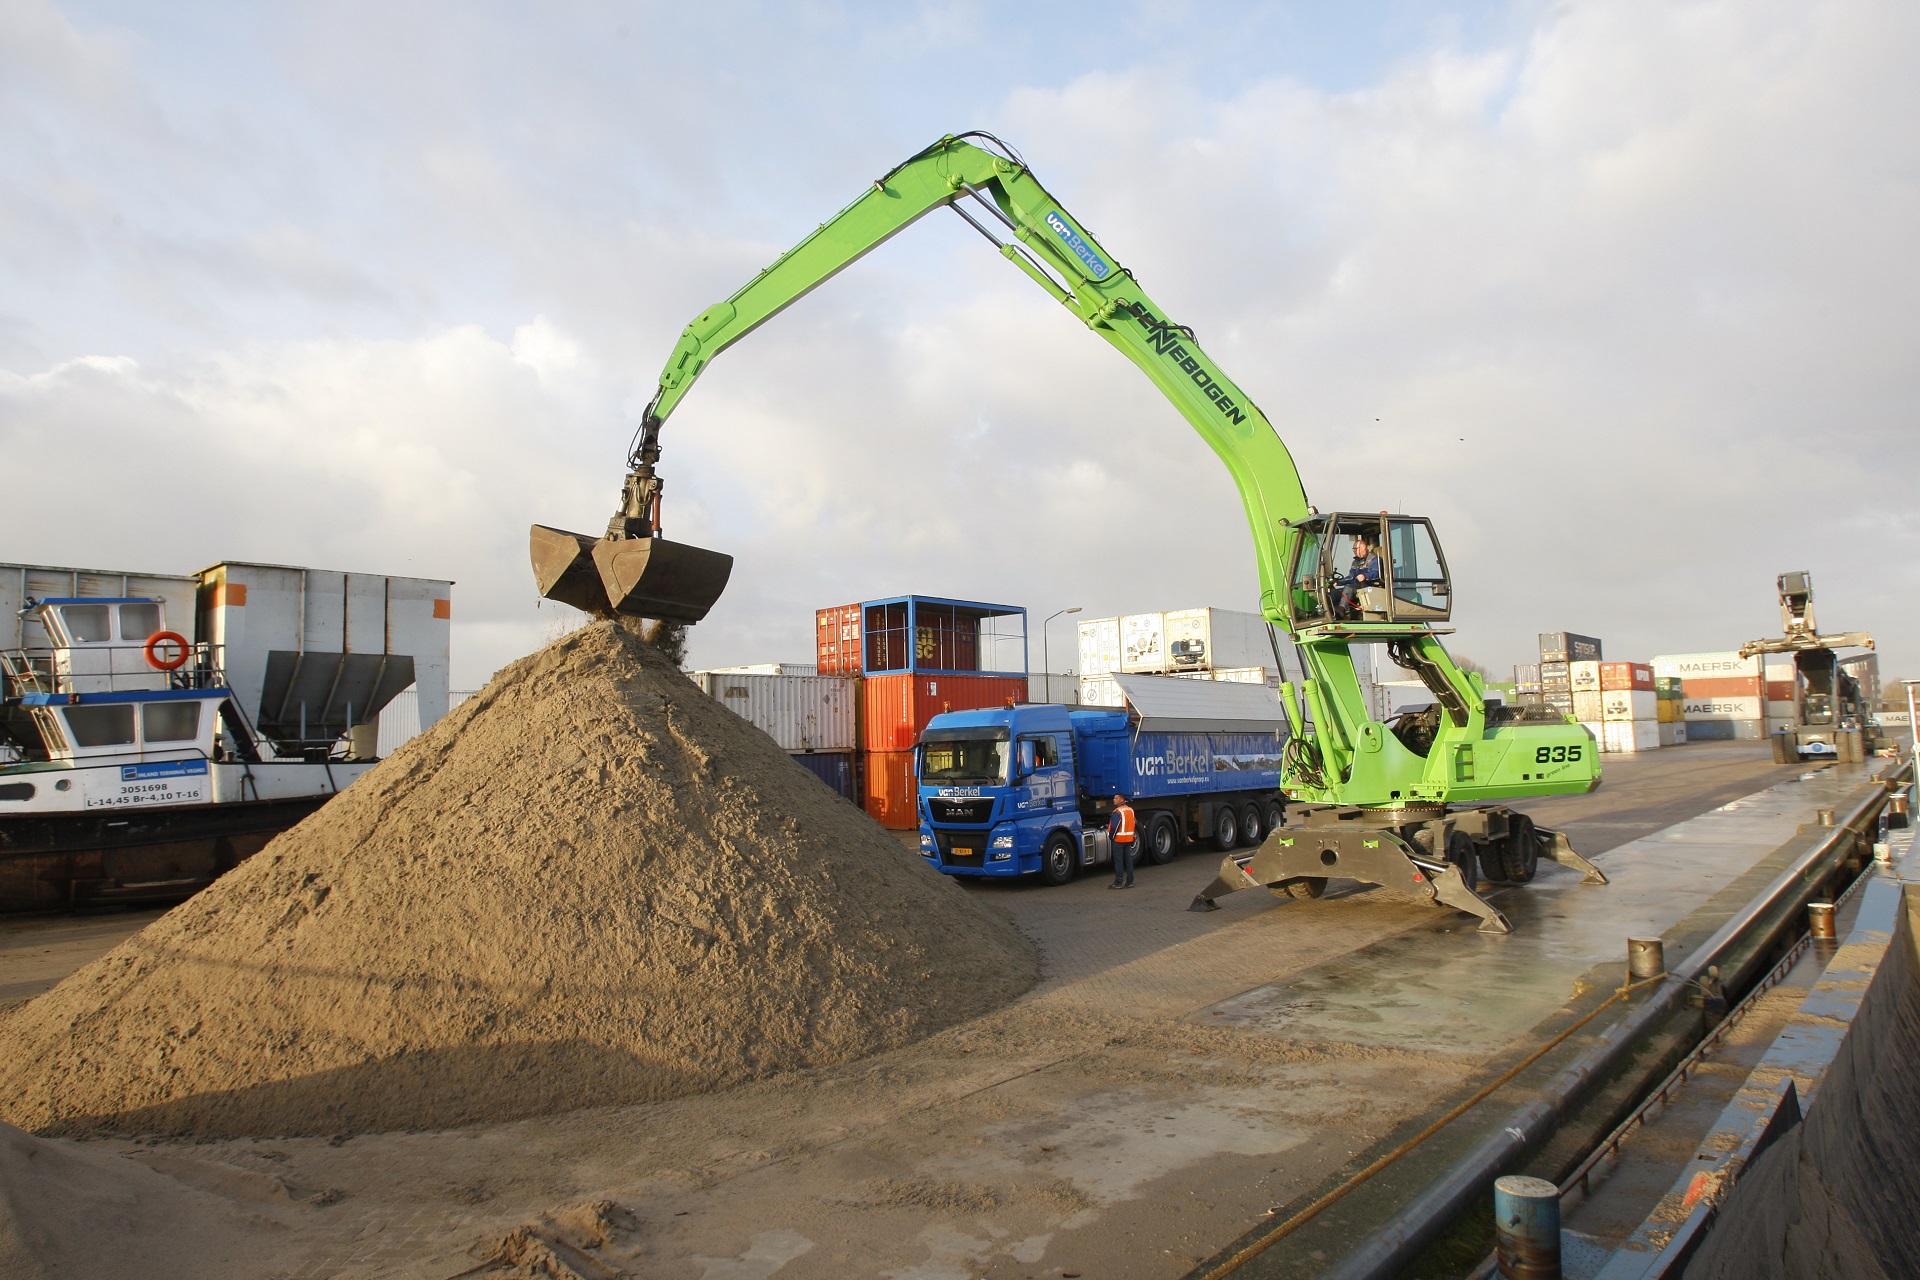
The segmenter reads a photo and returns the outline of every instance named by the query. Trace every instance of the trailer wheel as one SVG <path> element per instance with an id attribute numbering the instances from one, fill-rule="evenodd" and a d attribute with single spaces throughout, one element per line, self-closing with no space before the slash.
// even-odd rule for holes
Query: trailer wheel
<path id="1" fill-rule="evenodd" d="M 1540 849 L 1540 837 L 1533 821 L 1527 815 L 1514 813 L 1508 817 L 1508 838 L 1500 844 L 1504 866 L 1504 879 L 1516 883 L 1527 883 L 1535 877 Z"/>
<path id="2" fill-rule="evenodd" d="M 1247 847 L 1258 847 L 1266 832 L 1261 808 L 1257 803 L 1249 802 L 1241 808 L 1240 838 Z"/>
<path id="3" fill-rule="evenodd" d="M 1239 818 L 1234 808 L 1230 805 L 1221 805 L 1215 809 L 1213 828 L 1214 841 L 1219 849 L 1224 852 L 1233 850 L 1239 842 Z"/>
<path id="4" fill-rule="evenodd" d="M 1324 894 L 1328 881 L 1328 877 L 1304 877 L 1287 881 L 1272 887 L 1271 892 L 1277 897 L 1300 899 L 1318 899 Z"/>
<path id="5" fill-rule="evenodd" d="M 1178 833 L 1172 818 L 1165 813 L 1153 815 L 1148 821 L 1146 833 L 1146 848 L 1147 860 L 1154 865 L 1165 865 L 1175 860 L 1179 851 Z"/>
<path id="6" fill-rule="evenodd" d="M 1264 828 L 1268 834 L 1280 829 L 1285 824 L 1285 807 L 1282 801 L 1275 799 L 1269 799 L 1264 806 Z"/>
<path id="7" fill-rule="evenodd" d="M 1076 853 L 1073 843 L 1065 834 L 1056 832 L 1043 846 L 1040 873 L 1042 880 L 1049 885 L 1064 885 L 1073 879 L 1076 873 Z"/>

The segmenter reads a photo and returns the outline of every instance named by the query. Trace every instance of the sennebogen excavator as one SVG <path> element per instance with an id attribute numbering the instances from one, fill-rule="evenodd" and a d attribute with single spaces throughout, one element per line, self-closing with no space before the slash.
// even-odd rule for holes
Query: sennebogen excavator
<path id="1" fill-rule="evenodd" d="M 1581 793 L 1599 784 L 1600 765 L 1592 736 L 1566 717 L 1488 708 L 1479 676 L 1460 670 L 1439 640 L 1451 611 L 1450 574 L 1428 519 L 1385 512 L 1320 513 L 1310 504 L 1288 451 L 1259 407 L 1203 351 L 1192 329 L 1169 319 L 1111 253 L 1038 182 L 1017 152 L 986 133 L 945 136 L 877 179 L 855 200 L 730 297 L 704 311 L 682 332 L 637 432 L 619 508 L 601 539 L 538 525 L 532 527 L 532 561 L 541 594 L 605 616 L 627 614 L 686 624 L 704 617 L 726 584 L 731 557 L 666 541 L 659 525 L 661 427 L 712 359 L 801 297 L 929 212 L 946 207 L 971 224 L 1003 257 L 1140 368 L 1224 462 L 1238 487 L 1253 536 L 1265 617 L 1293 636 L 1304 678 L 1280 689 L 1290 731 L 1282 787 L 1305 810 L 1255 850 L 1229 855 L 1193 905 L 1208 910 L 1227 892 L 1260 886 L 1299 899 L 1319 897 L 1331 876 L 1356 879 L 1479 916 L 1483 932 L 1508 932 L 1509 921 L 1477 891 L 1479 881 L 1530 881 L 1542 856 L 1572 866 L 1596 884 L 1606 879 L 1565 840 L 1500 802 L 1519 797 Z M 1356 668 L 1355 646 L 1383 645 L 1433 693 L 1433 705 L 1381 724 L 1372 719 Z M 1378 579 L 1357 584 L 1341 573 L 1361 536 L 1378 550 Z"/>

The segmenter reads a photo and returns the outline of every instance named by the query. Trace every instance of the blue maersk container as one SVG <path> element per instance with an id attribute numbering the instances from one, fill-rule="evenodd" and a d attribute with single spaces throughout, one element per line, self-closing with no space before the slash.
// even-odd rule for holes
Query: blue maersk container
<path id="1" fill-rule="evenodd" d="M 1143 676 L 1120 676 L 1129 708 L 1080 710 L 1041 703 L 936 715 L 921 736 L 916 758 L 923 856 L 947 874 L 1012 876 L 1035 872 L 1057 884 L 1083 867 L 1111 861 L 1104 836 L 1113 793 L 1125 794 L 1137 812 L 1143 861 L 1168 862 L 1186 845 L 1206 840 L 1226 849 L 1257 842 L 1283 818 L 1284 800 L 1278 789 L 1286 731 L 1277 699 L 1264 687 Z"/>

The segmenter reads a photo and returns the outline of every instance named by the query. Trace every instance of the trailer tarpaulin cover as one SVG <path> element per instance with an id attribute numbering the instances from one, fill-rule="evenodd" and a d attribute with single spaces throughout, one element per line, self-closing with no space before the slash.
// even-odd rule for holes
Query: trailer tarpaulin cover
<path id="1" fill-rule="evenodd" d="M 1285 732 L 1285 714 L 1276 692 L 1260 685 L 1117 673 L 1112 677 L 1121 688 L 1130 706 L 1139 714 L 1142 732 Z"/>

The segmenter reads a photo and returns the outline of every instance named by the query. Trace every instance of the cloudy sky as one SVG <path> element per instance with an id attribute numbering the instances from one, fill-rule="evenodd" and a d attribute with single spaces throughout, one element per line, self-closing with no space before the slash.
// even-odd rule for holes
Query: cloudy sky
<path id="1" fill-rule="evenodd" d="M 524 547 L 529 522 L 600 528 L 616 499 L 625 444 L 679 330 L 902 158 L 944 132 L 984 128 L 1002 137 L 1273 418 L 1321 509 L 1394 507 L 1435 517 L 1455 575 L 1458 649 L 1497 669 L 1529 657 L 1539 630 L 1597 633 L 1616 658 L 1731 647 L 1778 629 L 1774 574 L 1811 568 L 1826 629 L 1873 629 L 1891 673 L 1920 675 L 1920 436 L 1916 432 L 1920 198 L 1920 6 L 1868 0 L 1075 4 L 918 3 L 155 4 L 0 2 L 0 559 L 177 573 L 227 557 L 455 579 L 454 685 L 469 688 L 565 622 L 535 598 Z M 666 429 L 669 535 L 735 554 L 733 586 L 692 639 L 699 664 L 810 659 L 815 607 L 912 591 L 1100 613 L 1258 602 L 1249 536 L 1227 472 L 1137 372 L 943 213 L 895 240 L 717 360 Z M 1054 625 L 1056 667 L 1071 648 L 1068 619 Z"/>

